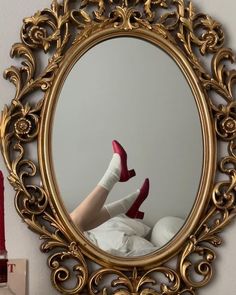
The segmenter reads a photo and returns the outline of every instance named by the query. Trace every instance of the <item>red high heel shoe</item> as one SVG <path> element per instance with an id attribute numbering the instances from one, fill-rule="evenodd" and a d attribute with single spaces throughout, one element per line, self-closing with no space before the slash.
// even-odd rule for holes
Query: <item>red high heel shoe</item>
<path id="1" fill-rule="evenodd" d="M 132 169 L 133 170 L 128 170 L 127 165 L 127 155 L 123 147 L 115 140 L 112 141 L 113 152 L 119 154 L 121 161 L 121 167 L 120 182 L 124 182 L 128 181 L 128 180 L 136 175 L 135 171 Z"/>
<path id="2" fill-rule="evenodd" d="M 149 193 L 149 180 L 147 177 L 144 182 L 140 190 L 140 192 L 136 199 L 132 205 L 126 213 L 126 217 L 127 216 L 131 218 L 135 218 L 142 219 L 144 218 L 144 212 L 138 210 L 144 201 L 147 197 Z"/>

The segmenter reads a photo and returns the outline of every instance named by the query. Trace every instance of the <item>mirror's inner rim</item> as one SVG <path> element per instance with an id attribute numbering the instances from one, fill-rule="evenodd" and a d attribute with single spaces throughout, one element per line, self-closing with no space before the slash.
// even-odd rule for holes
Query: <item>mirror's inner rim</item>
<path id="1" fill-rule="evenodd" d="M 131 262 L 133 266 L 148 268 L 154 264 L 162 263 L 177 254 L 181 247 L 198 223 L 209 201 L 210 191 L 214 180 L 216 161 L 216 139 L 213 130 L 212 120 L 204 94 L 195 72 L 185 56 L 178 47 L 162 37 L 150 31 L 143 29 L 139 29 L 127 32 L 111 29 L 106 29 L 93 34 L 82 42 L 77 42 L 68 50 L 60 67 L 56 75 L 55 80 L 49 92 L 45 98 L 45 103 L 43 106 L 38 145 L 40 169 L 43 183 L 50 195 L 52 204 L 73 240 L 78 241 L 82 251 L 86 256 L 98 263 L 106 266 L 111 263 L 116 267 L 120 269 L 129 269 Z M 197 107 L 202 129 L 203 153 L 203 163 L 202 174 L 197 195 L 192 209 L 184 225 L 177 235 L 166 245 L 162 248 L 145 256 L 129 258 L 125 258 L 111 255 L 98 248 L 85 238 L 83 234 L 71 223 L 69 216 L 65 209 L 56 181 L 52 158 L 52 136 L 53 120 L 56 108 L 56 104 L 65 80 L 68 75 L 75 64 L 86 52 L 100 42 L 116 37 L 130 37 L 142 39 L 159 47 L 167 53 L 177 64 L 188 82 L 193 94 Z"/>

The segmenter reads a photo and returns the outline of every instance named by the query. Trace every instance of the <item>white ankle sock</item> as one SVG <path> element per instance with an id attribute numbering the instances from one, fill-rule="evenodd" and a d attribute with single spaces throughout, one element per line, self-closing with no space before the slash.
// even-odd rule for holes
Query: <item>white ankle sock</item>
<path id="1" fill-rule="evenodd" d="M 121 162 L 120 155 L 116 153 L 114 153 L 111 161 L 104 175 L 100 181 L 99 181 L 98 185 L 102 186 L 104 188 L 109 191 L 112 189 L 115 184 L 116 183 L 120 180 L 121 166 Z"/>
<path id="2" fill-rule="evenodd" d="M 124 198 L 114 202 L 108 204 L 104 206 L 106 209 L 111 218 L 116 216 L 122 214 L 126 213 L 130 208 L 139 194 L 141 190 L 137 190 L 137 191 L 129 195 Z"/>

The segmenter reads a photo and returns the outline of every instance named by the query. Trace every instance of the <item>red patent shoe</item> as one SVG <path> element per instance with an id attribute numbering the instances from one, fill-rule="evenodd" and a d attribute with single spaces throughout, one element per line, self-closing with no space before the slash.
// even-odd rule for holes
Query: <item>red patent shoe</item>
<path id="1" fill-rule="evenodd" d="M 131 218 L 135 218 L 142 219 L 144 218 L 144 212 L 138 210 L 144 201 L 147 197 L 149 193 L 149 180 L 147 177 L 144 182 L 140 190 L 140 192 L 136 199 L 132 205 L 126 213 L 126 217 L 127 216 Z"/>
<path id="2" fill-rule="evenodd" d="M 128 180 L 136 175 L 135 171 L 132 169 L 133 170 L 128 170 L 127 163 L 127 155 L 123 147 L 115 140 L 112 141 L 113 152 L 119 154 L 121 161 L 121 165 L 120 182 L 124 182 L 128 181 Z"/>

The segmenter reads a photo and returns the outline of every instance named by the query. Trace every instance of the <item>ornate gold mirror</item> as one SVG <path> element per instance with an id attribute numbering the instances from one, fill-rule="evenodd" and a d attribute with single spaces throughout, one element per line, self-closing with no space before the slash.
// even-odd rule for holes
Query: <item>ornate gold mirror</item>
<path id="1" fill-rule="evenodd" d="M 25 18 L 21 33 L 22 42 L 13 45 L 11 56 L 24 58 L 21 67 L 10 67 L 4 74 L 16 87 L 16 94 L 10 105 L 3 109 L 1 119 L 1 147 L 5 161 L 10 173 L 9 179 L 16 191 L 15 203 L 17 211 L 31 229 L 40 235 L 42 240 L 41 251 L 48 253 L 48 264 L 51 269 L 51 279 L 56 289 L 63 294 L 195 294 L 197 289 L 207 284 L 212 276 L 212 263 L 215 258 L 213 247 L 222 244 L 218 234 L 235 215 L 235 138 L 236 134 L 235 105 L 233 88 L 236 77 L 236 72 L 230 68 L 230 63 L 235 63 L 231 49 L 224 48 L 224 34 L 219 24 L 207 15 L 195 12 L 193 5 L 182 0 L 132 1 L 65 1 L 53 1 L 50 9 L 37 12 L 33 17 Z M 115 138 L 122 143 L 128 155 L 128 168 L 135 168 L 136 177 L 127 176 L 124 184 L 119 174 L 116 186 L 98 207 L 82 221 L 96 223 L 87 228 L 79 226 L 72 212 L 81 205 L 97 183 L 104 183 L 103 174 L 111 158 L 118 153 L 110 145 Z M 134 210 L 132 205 L 109 220 L 98 222 L 98 214 L 106 201 L 112 202 L 140 187 L 147 176 L 150 181 L 150 189 L 144 203 Z M 220 159 L 216 148 L 224 143 L 228 148 L 227 155 Z M 125 247 L 116 248 L 120 239 L 125 237 Z M 220 182 L 216 180 L 219 173 L 225 174 L 225 180 Z M 137 200 L 145 189 L 140 189 L 132 200 Z M 45 54 L 49 58 L 47 65 L 43 64 Z M 129 226 L 132 236 L 123 231 Z M 145 213 L 143 217 L 139 209 Z"/>

